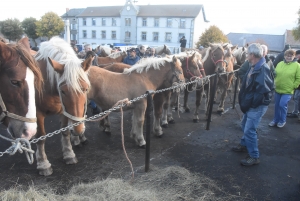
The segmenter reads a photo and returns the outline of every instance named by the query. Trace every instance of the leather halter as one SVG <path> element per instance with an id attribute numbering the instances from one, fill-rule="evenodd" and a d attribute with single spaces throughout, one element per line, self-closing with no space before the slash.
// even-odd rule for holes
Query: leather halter
<path id="1" fill-rule="evenodd" d="M 216 51 L 216 48 L 212 53 L 211 58 L 212 62 L 216 65 L 214 66 L 217 66 L 217 63 L 222 62 L 224 62 L 226 65 L 227 68 L 228 64 L 226 60 L 218 59 L 220 60 L 214 61 L 213 57 L 214 55 L 214 51 Z M 218 46 L 217 50 L 219 48 Z"/>
<path id="2" fill-rule="evenodd" d="M 199 76 L 194 75 L 190 70 L 189 68 L 188 57 L 186 59 L 186 69 L 187 75 L 188 73 L 191 77 L 192 78 L 198 77 L 201 78 L 202 76 L 201 72 Z"/>
<path id="3" fill-rule="evenodd" d="M 59 88 L 58 90 L 60 99 L 63 111 L 63 115 L 64 115 L 68 118 L 75 121 L 82 121 L 86 119 L 86 114 L 85 116 L 87 109 L 87 100 L 85 103 L 84 116 L 82 117 L 78 117 L 74 116 L 67 112 L 66 111 L 65 106 L 64 106 L 61 94 L 61 90 Z M 59 87 L 61 86 L 63 85 L 59 85 Z M 66 85 L 65 83 L 64 85 Z"/>
<path id="4" fill-rule="evenodd" d="M 0 93 L 0 106 L 2 109 L 2 113 L 0 115 L 0 122 L 2 123 L 4 118 L 6 117 L 10 117 L 10 118 L 19 120 L 25 122 L 31 123 L 35 123 L 37 120 L 37 118 L 29 118 L 17 115 L 17 114 L 12 113 L 8 112 L 4 102 Z M 17 64 L 16 67 L 19 65 L 20 58 L 20 56 Z"/>

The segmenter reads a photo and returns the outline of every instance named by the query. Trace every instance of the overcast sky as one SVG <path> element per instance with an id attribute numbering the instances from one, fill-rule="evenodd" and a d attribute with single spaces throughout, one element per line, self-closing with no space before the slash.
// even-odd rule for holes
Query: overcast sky
<path id="1" fill-rule="evenodd" d="M 173 3 L 175 1 L 159 0 L 138 0 L 137 5 L 144 5 L 149 4 L 153 5 L 164 4 L 203 4 L 207 19 L 210 21 L 207 25 L 216 25 L 226 34 L 231 32 L 242 33 L 251 33 L 272 34 L 283 35 L 286 29 L 291 29 L 296 26 L 298 16 L 297 13 L 300 7 L 300 0 L 290 0 L 279 1 L 269 0 L 192 0 L 176 1 L 177 3 Z M 1 3 L 0 21 L 10 18 L 18 18 L 21 22 L 24 18 L 33 17 L 38 20 L 47 12 L 52 11 L 56 13 L 60 16 L 64 14 L 67 8 L 82 8 L 100 6 L 124 5 L 126 0 L 98 1 L 66 0 L 53 0 L 49 1 L 41 0 L 7 0 Z"/>

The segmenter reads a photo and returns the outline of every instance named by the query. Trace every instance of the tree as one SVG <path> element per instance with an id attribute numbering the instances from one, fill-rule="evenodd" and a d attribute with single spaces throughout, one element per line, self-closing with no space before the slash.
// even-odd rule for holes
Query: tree
<path id="1" fill-rule="evenodd" d="M 215 43 L 228 42 L 228 40 L 226 36 L 217 26 L 213 25 L 214 26 L 211 26 L 203 32 L 201 36 L 200 35 L 199 40 L 196 44 L 197 48 L 198 47 L 201 45 L 205 47 L 206 47 L 210 44 L 208 43 Z"/>
<path id="2" fill-rule="evenodd" d="M 23 34 L 23 30 L 21 26 L 21 22 L 17 19 L 16 18 L 12 19 L 7 19 L 3 21 L 1 21 L 0 26 L 0 30 L 1 32 L 9 41 L 14 40 L 14 41 L 21 38 Z"/>
<path id="3" fill-rule="evenodd" d="M 298 20 L 297 27 L 293 28 L 292 33 L 294 37 L 295 40 L 300 40 L 300 7 L 298 11 L 298 17 L 299 15 Z"/>
<path id="4" fill-rule="evenodd" d="M 53 12 L 49 12 L 42 16 L 40 20 L 36 22 L 36 29 L 37 35 L 41 37 L 44 36 L 48 37 L 49 39 L 54 36 L 59 35 L 64 29 L 64 24 L 63 20 L 55 13 Z"/>
<path id="5" fill-rule="evenodd" d="M 35 18 L 31 17 L 30 18 L 26 18 L 22 21 L 21 25 L 23 28 L 25 33 L 29 38 L 33 39 L 33 40 L 35 44 L 36 47 L 37 45 L 37 44 L 35 40 L 36 39 L 39 37 L 36 33 L 36 24 L 37 20 Z"/>

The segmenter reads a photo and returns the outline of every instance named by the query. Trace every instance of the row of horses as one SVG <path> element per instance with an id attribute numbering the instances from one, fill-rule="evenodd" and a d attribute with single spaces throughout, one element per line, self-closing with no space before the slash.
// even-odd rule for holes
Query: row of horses
<path id="1" fill-rule="evenodd" d="M 38 139 L 46 134 L 44 123 L 46 116 L 54 114 L 60 114 L 61 127 L 65 127 L 69 124 L 78 123 L 72 129 L 73 134 L 77 137 L 77 141 L 84 141 L 85 124 L 82 122 L 85 118 L 88 100 L 93 100 L 104 110 L 108 110 L 117 102 L 125 98 L 133 99 L 150 90 L 157 90 L 170 87 L 175 83 L 181 85 L 187 80 L 199 79 L 196 102 L 196 109 L 194 113 L 194 122 L 199 120 L 198 113 L 203 91 L 206 90 L 206 94 L 212 93 L 207 85 L 203 85 L 200 78 L 219 72 L 232 72 L 238 56 L 233 56 L 233 52 L 237 47 L 231 47 L 227 44 L 212 44 L 201 52 L 188 52 L 176 55 L 170 55 L 163 58 L 149 58 L 141 59 L 135 66 L 129 66 L 122 63 L 118 69 L 110 70 L 97 66 L 91 66 L 93 57 L 89 57 L 84 61 L 78 58 L 69 44 L 58 37 L 54 37 L 47 41 L 42 43 L 38 52 L 34 52 L 30 50 L 28 39 L 24 38 L 16 44 L 7 44 L 0 40 L 0 93 L 2 97 L 1 109 L 1 121 L 8 127 L 8 131 L 12 138 L 22 138 L 31 139 L 34 135 Z M 171 97 L 177 95 L 169 90 L 162 93 L 153 94 L 154 106 L 154 120 L 153 131 L 155 135 L 159 136 L 163 134 L 161 125 L 165 125 L 172 120 L 170 109 Z M 132 109 L 132 127 L 130 135 L 142 148 L 146 143 L 143 136 L 143 127 L 147 103 L 145 99 L 141 99 L 123 109 Z M 39 174 L 47 176 L 52 174 L 53 170 L 45 152 L 45 138 L 37 142 L 36 160 Z M 62 144 L 63 158 L 67 164 L 74 164 L 78 162 L 72 147 L 70 129 L 62 132 Z M 232 79 L 232 75 L 222 75 L 218 85 L 223 91 L 218 111 L 224 109 L 224 100 Z M 188 111 L 187 98 L 192 86 L 188 85 L 185 89 L 184 108 Z M 110 124 L 108 117 L 100 124 L 109 132 Z M 99 65 L 105 64 L 100 60 Z"/>

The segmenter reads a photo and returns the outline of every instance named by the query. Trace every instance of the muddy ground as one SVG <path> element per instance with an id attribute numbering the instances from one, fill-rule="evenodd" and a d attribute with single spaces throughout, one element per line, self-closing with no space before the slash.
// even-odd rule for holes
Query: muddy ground
<path id="1" fill-rule="evenodd" d="M 200 173 L 213 180 L 228 193 L 241 196 L 248 200 L 280 200 L 293 201 L 300 200 L 300 124 L 296 118 L 288 119 L 285 127 L 281 129 L 267 127 L 273 116 L 274 103 L 271 104 L 258 129 L 259 136 L 260 164 L 252 167 L 245 167 L 240 165 L 240 160 L 245 157 L 245 153 L 234 153 L 230 149 L 238 143 L 242 133 L 239 126 L 239 119 L 242 114 L 237 106 L 237 110 L 231 109 L 229 98 L 226 105 L 227 111 L 222 115 L 213 112 L 210 130 L 205 130 L 206 126 L 205 116 L 202 109 L 199 123 L 192 123 L 192 113 L 180 113 L 180 119 L 174 111 L 175 123 L 164 129 L 164 135 L 161 139 L 151 135 L 151 166 L 164 167 L 175 165 L 184 167 L 190 171 Z M 130 166 L 123 153 L 120 131 L 120 113 L 111 114 L 112 134 L 108 135 L 99 130 L 97 122 L 88 122 L 86 133 L 89 143 L 81 148 L 74 148 L 79 162 L 75 165 L 67 165 L 63 162 L 59 135 L 47 139 L 46 146 L 46 153 L 55 173 L 47 177 L 39 176 L 36 167 L 36 163 L 29 165 L 24 155 L 18 154 L 11 156 L 5 155 L 0 158 L 0 189 L 2 190 L 17 186 L 26 187 L 30 185 L 50 187 L 60 194 L 67 192 L 73 184 L 84 183 L 107 178 L 119 178 L 130 179 Z M 137 147 L 135 143 L 129 136 L 130 126 L 130 112 L 124 112 L 124 129 L 126 150 L 135 170 L 135 175 L 144 174 L 145 150 Z M 52 132 L 58 128 L 58 116 L 51 116 L 46 119 L 46 132 Z M 4 151 L 10 144 L 0 139 L 0 151 Z M 194 110 L 194 95 L 192 95 L 189 102 L 190 108 Z M 1 134 L 6 132 L 1 126 Z M 290 111 L 293 105 L 290 101 Z M 214 105 L 215 112 L 218 105 Z"/>

